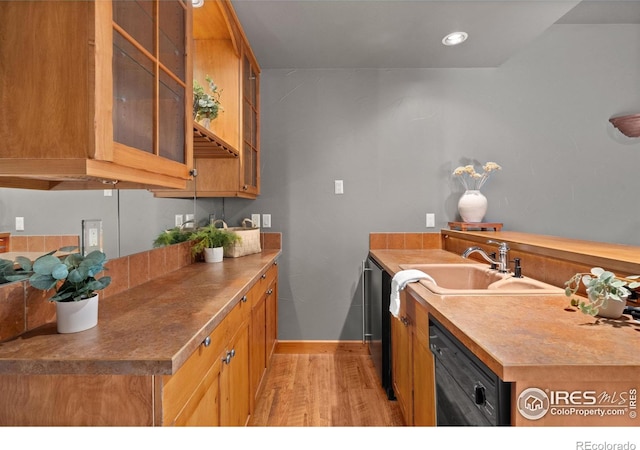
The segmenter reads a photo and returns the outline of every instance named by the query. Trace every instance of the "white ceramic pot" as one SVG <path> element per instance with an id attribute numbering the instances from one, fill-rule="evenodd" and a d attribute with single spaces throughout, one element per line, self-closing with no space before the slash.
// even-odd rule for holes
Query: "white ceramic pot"
<path id="1" fill-rule="evenodd" d="M 204 254 L 205 262 L 209 263 L 222 262 L 224 254 L 223 247 L 219 247 L 215 248 L 204 248 Z"/>
<path id="2" fill-rule="evenodd" d="M 610 299 L 607 299 L 604 306 L 600 307 L 598 311 L 598 316 L 604 318 L 617 319 L 621 317 L 625 307 L 626 307 L 626 300 L 628 296 L 623 298 L 623 301 L 619 301 Z"/>
<path id="3" fill-rule="evenodd" d="M 93 297 L 79 301 L 65 302 L 56 302 L 57 331 L 60 333 L 74 333 L 86 330 L 96 326 L 98 321 L 98 309 L 99 297 L 96 292 Z"/>
<path id="4" fill-rule="evenodd" d="M 482 222 L 487 210 L 488 204 L 486 197 L 478 190 L 466 190 L 460 198 L 458 204 L 458 210 L 463 222 L 472 223 L 477 223 Z"/>

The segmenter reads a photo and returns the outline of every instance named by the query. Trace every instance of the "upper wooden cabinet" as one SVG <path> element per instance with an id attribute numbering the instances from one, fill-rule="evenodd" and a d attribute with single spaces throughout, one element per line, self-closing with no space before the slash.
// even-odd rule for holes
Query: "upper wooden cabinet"
<path id="1" fill-rule="evenodd" d="M 191 2 L 164 0 L 131 1 L 116 0 L 112 1 L 24 1 L 0 2 L 0 52 L 3 72 L 0 78 L 0 186 L 42 189 L 73 189 L 104 188 L 106 183 L 125 188 L 147 188 L 156 187 L 185 188 L 193 165 L 192 76 L 191 52 L 192 16 Z"/>
<path id="2" fill-rule="evenodd" d="M 260 194 L 259 147 L 259 86 L 260 68 L 229 0 L 206 0 L 203 7 L 193 9 L 193 77 L 208 91 L 206 77 L 210 77 L 218 87 L 222 109 L 216 118 L 207 123 L 203 121 L 194 125 L 194 165 L 198 176 L 183 190 L 153 190 L 156 197 L 234 197 L 255 198 Z"/>

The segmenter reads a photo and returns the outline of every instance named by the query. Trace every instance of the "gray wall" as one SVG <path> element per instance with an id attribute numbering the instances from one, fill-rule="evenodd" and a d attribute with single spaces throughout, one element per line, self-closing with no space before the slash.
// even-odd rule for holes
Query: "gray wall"
<path id="1" fill-rule="evenodd" d="M 267 70 L 262 73 L 261 95 L 262 133 L 262 195 L 255 201 L 239 199 L 156 200 L 147 191 L 122 191 L 117 205 L 99 193 L 46 193 L 0 189 L 0 230 L 13 231 L 15 215 L 26 216 L 27 234 L 41 233 L 29 227 L 58 227 L 64 205 L 75 202 L 81 211 L 69 215 L 76 230 L 82 218 L 102 218 L 117 225 L 122 255 L 148 248 L 158 232 L 173 225 L 173 214 L 194 212 L 201 221 L 212 211 L 232 225 L 253 213 L 271 213 L 273 231 L 283 232 L 283 255 L 280 262 L 279 339 L 361 339 L 360 263 L 367 256 L 369 232 L 437 231 L 456 218 L 456 205 L 462 189 L 450 175 L 456 165 L 494 160 L 504 167 L 482 188 L 490 203 L 486 220 L 504 222 L 505 229 L 602 241 L 640 245 L 640 216 L 636 211 L 637 171 L 640 161 L 640 140 L 625 138 L 607 122 L 611 116 L 637 112 L 640 107 L 640 25 L 556 25 L 498 69 L 352 70 Z M 425 229 L 426 212 L 436 213 L 436 229 Z M 344 179 L 344 195 L 333 194 L 333 181 Z M 52 200 L 64 196 L 65 204 Z M 120 220 L 113 219 L 119 209 Z"/>
<path id="2" fill-rule="evenodd" d="M 489 201 L 487 220 L 503 222 L 506 229 L 600 241 L 640 245 L 640 215 L 636 209 L 640 140 L 624 137 L 607 122 L 611 116 L 637 111 L 640 107 L 640 26 L 600 26 L 557 25 L 498 69 L 380 70 L 269 70 L 262 73 L 262 196 L 250 205 L 243 205 L 231 214 L 237 217 L 254 212 L 271 212 L 274 231 L 283 231 L 283 255 L 281 263 L 279 334 L 280 339 L 359 339 L 361 335 L 360 264 L 367 252 L 370 231 L 425 231 L 425 212 L 435 212 L 437 229 L 456 219 L 456 204 L 462 189 L 450 174 L 456 166 L 472 161 L 496 161 L 504 168 L 489 180 L 483 190 Z M 333 195 L 333 180 L 344 179 L 344 195 Z"/>

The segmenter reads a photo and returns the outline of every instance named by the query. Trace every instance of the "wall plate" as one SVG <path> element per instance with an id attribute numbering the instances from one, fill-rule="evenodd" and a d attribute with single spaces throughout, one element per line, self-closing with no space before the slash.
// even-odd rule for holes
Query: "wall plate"
<path id="1" fill-rule="evenodd" d="M 84 256 L 95 250 L 103 251 L 103 241 L 102 220 L 98 219 L 93 219 L 89 220 L 82 220 L 82 233 L 81 252 Z"/>

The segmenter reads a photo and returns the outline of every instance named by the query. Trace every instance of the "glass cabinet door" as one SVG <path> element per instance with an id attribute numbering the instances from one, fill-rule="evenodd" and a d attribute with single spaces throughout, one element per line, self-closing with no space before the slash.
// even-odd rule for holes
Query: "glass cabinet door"
<path id="1" fill-rule="evenodd" d="M 258 91 L 258 75 L 255 70 L 248 57 L 244 55 L 243 62 L 243 130 L 242 155 L 242 164 L 243 190 L 258 194 L 259 187 L 259 179 L 258 175 L 259 171 L 259 152 Z"/>
<path id="2" fill-rule="evenodd" d="M 186 163 L 185 135 L 186 65 L 186 41 L 187 17 L 186 4 L 178 0 L 113 0 L 113 102 L 114 142 L 181 163 Z"/>

